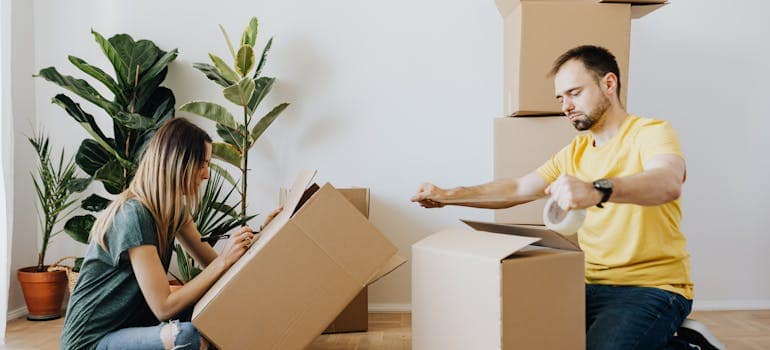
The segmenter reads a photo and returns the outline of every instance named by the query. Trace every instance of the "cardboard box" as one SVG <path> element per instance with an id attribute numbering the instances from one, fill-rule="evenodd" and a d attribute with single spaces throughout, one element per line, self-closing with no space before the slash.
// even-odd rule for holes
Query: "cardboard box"
<path id="1" fill-rule="evenodd" d="M 504 17 L 512 11 L 514 7 L 518 6 L 521 1 L 539 1 L 562 2 L 567 2 L 602 3 L 623 3 L 632 5 L 632 18 L 637 19 L 642 17 L 651 12 L 668 4 L 668 0 L 589 0 L 496 0 L 496 4 L 499 11 Z"/>
<path id="2" fill-rule="evenodd" d="M 471 225 L 483 228 L 487 232 L 462 229 L 445 230 L 425 238 L 412 246 L 412 296 L 413 350 L 522 349 L 585 349 L 585 298 L 583 254 L 560 235 L 537 226 L 522 226 L 467 222 Z M 553 244 L 563 249 L 529 248 L 533 243 L 549 247 Z"/>
<path id="3" fill-rule="evenodd" d="M 504 67 L 504 114 L 509 116 L 555 115 L 562 114 L 561 106 L 555 97 L 553 78 L 548 76 L 552 64 L 561 54 L 574 47 L 589 44 L 602 46 L 610 50 L 616 57 L 620 70 L 622 86 L 621 95 L 621 103 L 626 104 L 630 44 L 630 30 L 631 8 L 630 4 L 598 4 L 581 1 L 560 2 L 511 0 L 504 3 L 500 10 L 503 15 Z"/>
<path id="4" fill-rule="evenodd" d="M 522 118 L 507 117 L 494 119 L 494 179 L 517 178 L 537 169 L 556 153 L 571 142 L 578 133 L 566 117 L 560 116 L 552 117 Z M 543 225 L 542 214 L 545 203 L 545 198 L 506 209 L 495 210 L 494 222 Z"/>
<path id="5" fill-rule="evenodd" d="M 368 287 L 365 287 L 345 308 L 334 320 L 323 333 L 366 332 L 368 329 Z M 369 214 L 370 192 L 368 188 L 338 188 L 337 190 L 351 202 L 361 214 L 368 218 Z M 283 205 L 286 201 L 287 189 L 280 189 L 279 202 Z"/>
<path id="6" fill-rule="evenodd" d="M 302 349 L 312 342 L 362 289 L 401 265 L 406 261 L 396 254 L 396 247 L 381 233 L 332 185 L 326 184 L 315 192 L 305 190 L 311 182 L 315 172 L 303 172 L 290 189 L 284 209 L 262 232 L 260 239 L 213 285 L 195 306 L 192 321 L 198 330 L 219 349 Z"/>

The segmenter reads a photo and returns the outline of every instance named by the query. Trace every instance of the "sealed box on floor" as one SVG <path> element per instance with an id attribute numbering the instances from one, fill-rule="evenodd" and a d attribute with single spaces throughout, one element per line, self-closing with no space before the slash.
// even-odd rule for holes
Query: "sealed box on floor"
<path id="1" fill-rule="evenodd" d="M 365 287 L 345 308 L 326 329 L 324 333 L 363 332 L 368 331 L 368 287 Z M 368 188 L 338 188 L 337 190 L 351 202 L 362 215 L 369 219 L 369 214 L 370 192 Z M 281 189 L 279 198 L 279 202 L 283 205 L 286 201 L 286 197 L 288 193 L 288 189 Z"/>
<path id="2" fill-rule="evenodd" d="M 536 169 L 543 164 L 561 149 L 570 143 L 577 133 L 569 120 L 562 116 L 523 118 L 495 118 L 494 123 L 494 180 L 520 177 Z M 543 225 L 542 214 L 546 199 L 540 199 L 532 202 L 515 206 L 511 208 L 495 210 L 495 221 L 501 223 L 509 223 Z"/>
<path id="3" fill-rule="evenodd" d="M 588 44 L 601 46 L 610 50 L 615 56 L 619 66 L 622 85 L 621 100 L 625 106 L 629 62 L 631 6 L 627 4 L 599 4 L 580 1 L 563 2 L 510 0 L 506 2 L 498 2 L 503 15 L 504 89 L 504 114 L 511 116 L 544 115 L 554 115 L 562 113 L 560 104 L 555 97 L 553 78 L 548 75 L 554 61 L 569 49 Z"/>
<path id="4" fill-rule="evenodd" d="M 330 184 L 305 192 L 314 177 L 314 172 L 303 172 L 290 189 L 284 209 L 272 222 L 263 229 L 259 239 L 249 249 L 207 292 L 195 306 L 192 322 L 201 333 L 220 349 L 302 349 L 313 341 L 363 288 L 403 264 L 405 260 L 397 255 L 395 246 L 366 219 L 344 196 Z"/>
<path id="5" fill-rule="evenodd" d="M 574 244 L 562 236 L 543 227 L 466 222 L 480 230 L 453 229 L 442 231 L 425 238 L 412 246 L 412 298 L 413 350 L 522 349 L 585 349 L 585 298 L 583 254 Z M 556 248 L 528 248 L 534 244 Z"/>

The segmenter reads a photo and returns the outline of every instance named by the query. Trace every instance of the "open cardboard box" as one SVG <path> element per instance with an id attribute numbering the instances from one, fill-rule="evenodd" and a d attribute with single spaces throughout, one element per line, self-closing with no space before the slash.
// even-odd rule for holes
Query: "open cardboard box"
<path id="1" fill-rule="evenodd" d="M 354 332 L 366 332 L 368 329 L 368 287 L 364 287 L 355 297 L 323 332 L 324 334 Z M 349 201 L 367 218 L 369 218 L 370 190 L 366 188 L 355 187 L 357 188 L 337 188 L 338 191 Z M 279 192 L 279 202 L 282 206 L 286 203 L 289 189 L 281 188 Z"/>
<path id="2" fill-rule="evenodd" d="M 316 172 L 302 172 L 290 189 L 284 209 L 273 221 L 262 230 L 261 236 L 249 249 L 207 292 L 194 307 L 192 321 L 198 330 L 219 349 L 302 349 L 312 342 L 362 289 L 402 265 L 406 260 L 397 255 L 397 248 L 365 218 L 341 193 L 328 183 L 316 191 L 306 191 Z"/>
<path id="3" fill-rule="evenodd" d="M 412 245 L 412 298 L 413 350 L 454 349 L 585 349 L 585 315 L 584 258 L 575 241 L 539 226 L 511 225 L 464 221 L 477 230 L 453 229 L 438 232 Z M 535 245 L 548 248 L 531 247 Z"/>

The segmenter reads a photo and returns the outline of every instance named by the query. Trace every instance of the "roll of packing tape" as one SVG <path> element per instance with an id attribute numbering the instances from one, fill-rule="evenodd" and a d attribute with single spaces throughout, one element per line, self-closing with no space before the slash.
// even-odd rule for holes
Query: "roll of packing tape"
<path id="1" fill-rule="evenodd" d="M 550 197 L 546 203 L 543 214 L 543 220 L 547 228 L 564 235 L 568 235 L 576 233 L 583 223 L 585 219 L 586 213 L 586 209 L 570 210 L 565 210 L 560 207 L 553 197 Z"/>

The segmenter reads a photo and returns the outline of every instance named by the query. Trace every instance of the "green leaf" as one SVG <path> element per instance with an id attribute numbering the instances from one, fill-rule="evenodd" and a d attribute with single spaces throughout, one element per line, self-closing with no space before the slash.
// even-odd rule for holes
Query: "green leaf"
<path id="1" fill-rule="evenodd" d="M 219 74 L 231 85 L 238 81 L 239 77 L 236 72 L 233 71 L 222 59 L 215 55 L 210 53 L 209 56 L 214 64 Z"/>
<path id="2" fill-rule="evenodd" d="M 253 79 L 246 77 L 237 83 L 223 90 L 224 97 L 237 105 L 242 106 L 247 106 L 250 99 L 255 90 L 255 85 Z"/>
<path id="3" fill-rule="evenodd" d="M 249 23 L 242 33 L 241 41 L 241 45 L 248 45 L 252 47 L 254 46 L 256 41 L 258 30 L 258 21 L 256 17 L 252 17 Z"/>
<path id="4" fill-rule="evenodd" d="M 128 34 L 118 34 L 108 39 L 125 65 L 125 70 L 119 73 L 126 84 L 131 87 L 138 86 L 138 79 L 143 73 L 149 69 L 158 58 L 160 51 L 150 40 L 141 40 L 136 42 Z"/>
<path id="5" fill-rule="evenodd" d="M 275 80 L 274 78 L 264 77 L 259 78 L 255 79 L 255 91 L 250 100 L 248 106 L 248 112 L 249 116 L 253 115 L 259 105 L 264 98 L 270 91 Z"/>
<path id="6" fill-rule="evenodd" d="M 75 216 L 68 220 L 65 224 L 64 229 L 67 234 L 77 241 L 81 243 L 88 244 L 90 232 L 96 219 L 93 215 L 87 214 L 88 215 Z"/>
<path id="7" fill-rule="evenodd" d="M 212 154 L 214 158 L 221 160 L 230 164 L 236 167 L 240 168 L 241 164 L 242 157 L 240 151 L 234 146 L 226 143 L 218 142 L 213 142 L 212 145 Z"/>
<path id="8" fill-rule="evenodd" d="M 80 257 L 76 258 L 73 264 L 73 266 L 72 271 L 77 272 L 79 272 L 82 266 L 84 258 L 83 257 Z"/>
<path id="9" fill-rule="evenodd" d="M 263 50 L 260 60 L 260 61 L 255 72 L 254 77 L 255 78 L 259 77 L 263 68 L 266 63 L 266 59 L 272 45 L 273 38 L 271 37 Z"/>
<path id="10" fill-rule="evenodd" d="M 146 130 L 156 125 L 155 121 L 151 118 L 145 117 L 139 114 L 135 113 L 127 113 L 121 111 L 116 114 L 113 118 L 122 125 L 130 129 L 139 130 Z"/>
<path id="11" fill-rule="evenodd" d="M 121 78 L 127 75 L 126 73 L 127 69 L 126 63 L 121 59 L 120 55 L 111 42 L 104 38 L 101 34 L 97 32 L 92 29 L 91 32 L 93 34 L 96 41 L 102 49 L 103 53 L 107 56 L 120 80 L 124 85 L 128 85 L 128 82 L 122 80 Z"/>
<path id="12" fill-rule="evenodd" d="M 185 104 L 179 108 L 179 111 L 192 113 L 203 117 L 223 125 L 233 128 L 238 128 L 234 118 L 227 109 L 220 105 L 214 103 L 202 101 L 194 101 Z"/>
<path id="13" fill-rule="evenodd" d="M 220 23 L 219 27 L 225 39 L 230 52 L 234 60 L 236 55 L 231 41 L 231 40 L 229 36 L 223 26 Z"/>
<path id="14" fill-rule="evenodd" d="M 227 170 L 215 163 L 210 163 L 209 165 L 212 171 L 220 176 L 226 180 L 232 185 L 234 186 L 236 185 L 236 181 L 234 179 Z"/>
<path id="15" fill-rule="evenodd" d="M 86 130 L 94 138 L 101 141 L 100 143 L 105 145 L 105 147 L 111 147 L 105 143 L 108 138 L 107 138 L 96 123 L 94 117 L 83 110 L 80 105 L 76 103 L 67 96 L 63 94 L 57 94 L 52 100 L 53 103 L 61 107 Z"/>
<path id="16" fill-rule="evenodd" d="M 203 63 L 196 63 L 192 66 L 204 73 L 207 78 L 224 87 L 232 85 L 226 81 L 219 73 L 215 67 L 211 65 Z"/>
<path id="17" fill-rule="evenodd" d="M 248 135 L 248 131 L 245 126 L 241 125 L 238 129 L 233 129 L 217 123 L 216 129 L 218 134 L 225 142 L 234 146 L 239 149 L 243 148 L 244 144 L 244 140 Z"/>
<path id="18" fill-rule="evenodd" d="M 268 113 L 263 117 L 262 117 L 252 130 L 251 133 L 251 137 L 252 143 L 255 142 L 274 121 L 278 116 L 282 112 L 289 106 L 289 103 L 282 103 L 275 107 Z"/>
<path id="19" fill-rule="evenodd" d="M 84 80 L 74 78 L 70 76 L 63 76 L 53 67 L 49 67 L 41 70 L 37 76 L 41 77 L 61 87 L 71 91 L 86 100 L 98 106 L 108 112 L 111 116 L 120 110 L 120 106 L 107 100 L 102 96 L 89 84 Z"/>
<path id="20" fill-rule="evenodd" d="M 125 189 L 126 181 L 124 174 L 124 169 L 116 159 L 112 159 L 96 172 L 94 178 L 101 181 L 108 192 L 112 194 L 119 194 Z"/>
<path id="21" fill-rule="evenodd" d="M 111 154 L 98 143 L 91 139 L 86 139 L 82 141 L 75 158 L 76 162 L 81 169 L 89 175 L 93 176 L 96 172 L 112 159 Z"/>
<path id="22" fill-rule="evenodd" d="M 167 53 L 166 53 L 156 61 L 153 64 L 143 75 L 138 85 L 140 86 L 145 84 L 148 81 L 155 77 L 159 74 L 165 69 L 166 69 L 169 63 L 176 59 L 178 53 L 178 49 L 174 49 Z"/>
<path id="23" fill-rule="evenodd" d="M 255 58 L 254 51 L 252 46 L 245 45 L 240 47 L 236 57 L 236 65 L 235 67 L 238 74 L 245 77 L 251 70 L 254 66 L 254 62 Z"/>
<path id="24" fill-rule="evenodd" d="M 92 182 L 93 178 L 89 177 L 90 178 L 74 178 L 71 183 L 69 189 L 70 192 L 81 192 L 85 190 L 90 184 Z"/>
<path id="25" fill-rule="evenodd" d="M 85 61 L 75 56 L 70 55 L 68 58 L 70 62 L 82 71 L 87 74 L 101 82 L 113 93 L 116 97 L 122 95 L 122 92 L 118 86 L 116 81 L 110 76 L 100 68 L 93 66 L 89 64 Z"/>
<path id="26" fill-rule="evenodd" d="M 85 199 L 81 201 L 81 207 L 86 210 L 94 212 L 98 212 L 106 208 L 111 202 L 111 200 L 105 198 L 95 194 L 91 194 L 90 196 Z"/>

